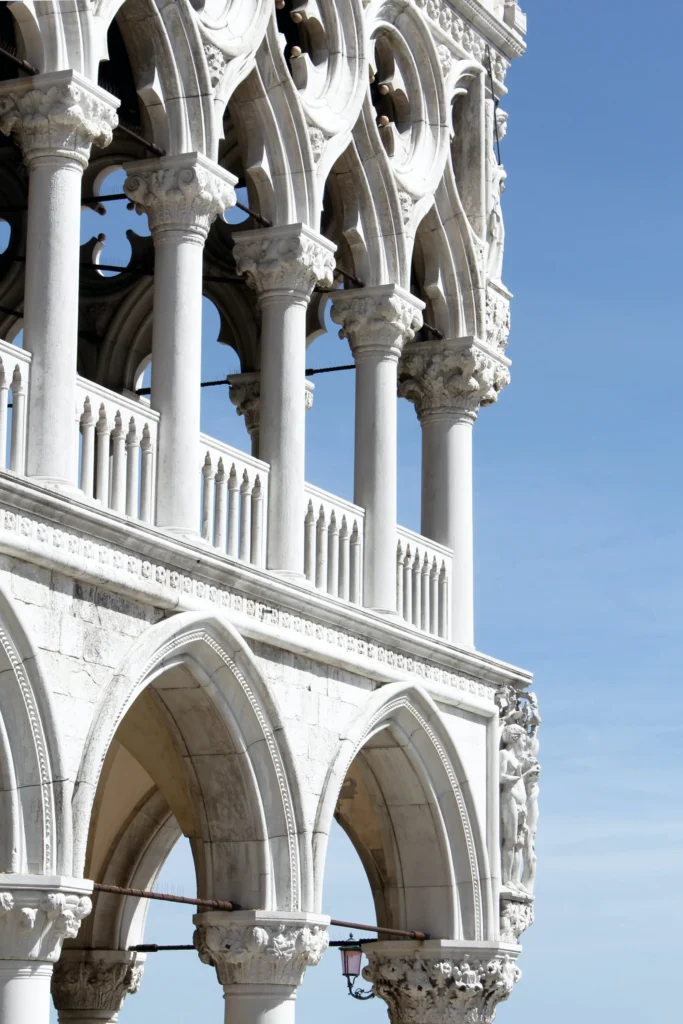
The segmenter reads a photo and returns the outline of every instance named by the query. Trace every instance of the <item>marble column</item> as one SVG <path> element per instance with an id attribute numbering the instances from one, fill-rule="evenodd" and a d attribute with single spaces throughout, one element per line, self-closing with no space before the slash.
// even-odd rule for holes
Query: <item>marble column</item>
<path id="1" fill-rule="evenodd" d="M 214 966 L 219 980 L 224 990 L 226 1024 L 294 1024 L 296 994 L 307 967 L 318 964 L 328 945 L 328 917 L 293 912 L 259 911 L 240 911 L 231 913 L 212 912 L 195 915 L 194 920 L 196 927 L 194 941 L 202 962 Z"/>
<path id="2" fill-rule="evenodd" d="M 53 1002 L 58 1014 L 59 1024 L 117 1024 L 119 1012 L 126 996 L 138 991 L 144 967 L 145 955 L 122 950 L 76 949 L 65 949 L 55 966 L 51 986 Z"/>
<path id="3" fill-rule="evenodd" d="M 421 531 L 424 536 L 453 549 L 453 564 L 451 582 L 451 642 L 462 647 L 474 647 L 472 451 L 472 429 L 479 407 L 496 401 L 499 392 L 509 381 L 508 360 L 500 354 L 495 354 L 472 338 L 412 343 L 405 346 L 399 368 L 399 393 L 414 403 L 422 429 L 422 516 Z"/>
<path id="4" fill-rule="evenodd" d="M 227 379 L 230 387 L 230 400 L 235 407 L 238 415 L 244 416 L 246 428 L 250 438 L 253 456 L 259 459 L 260 443 L 260 407 L 261 375 L 259 371 L 229 375 Z M 310 380 L 304 380 L 304 407 L 306 412 L 310 411 L 313 405 L 314 392 L 315 386 Z"/>
<path id="5" fill-rule="evenodd" d="M 63 940 L 77 937 L 81 921 L 91 912 L 91 901 L 88 894 L 93 888 L 88 882 L 57 877 L 3 874 L 0 878 L 0 1022 L 6 1024 L 48 1024 L 50 1015 L 50 986 L 54 963 L 59 959 Z"/>
<path id="6" fill-rule="evenodd" d="M 397 477 L 397 363 L 404 345 L 421 326 L 424 303 L 395 284 L 335 292 L 331 314 L 334 322 L 342 326 L 341 336 L 348 338 L 356 366 L 354 497 L 354 502 L 365 509 L 363 594 L 365 606 L 392 614 L 396 613 Z"/>
<path id="7" fill-rule="evenodd" d="M 159 413 L 156 524 L 174 533 L 195 538 L 199 534 L 201 482 L 200 423 L 203 248 L 212 221 L 235 203 L 235 177 L 197 152 L 128 164 L 124 191 L 138 208 L 147 212 L 155 250 L 151 404 Z"/>
<path id="8" fill-rule="evenodd" d="M 79 286 L 81 196 L 82 176 L 89 160 L 91 145 L 107 146 L 111 141 L 119 101 L 73 71 L 61 71 L 0 83 L 0 128 L 5 134 L 16 133 L 29 171 L 29 187 L 24 314 L 24 346 L 32 355 L 28 401 L 27 446 L 27 475 L 58 488 L 77 489 L 77 429 L 75 423 Z"/>
<path id="9" fill-rule="evenodd" d="M 306 334 L 306 310 L 313 288 L 318 284 L 330 288 L 333 280 L 335 244 L 300 224 L 241 232 L 236 238 L 233 252 L 238 273 L 245 275 L 248 283 L 257 293 L 261 316 L 261 355 L 259 435 L 259 457 L 270 465 L 267 555 L 267 568 L 298 581 L 304 581 L 304 484 L 305 462 L 305 407 L 301 399 L 305 386 Z"/>
<path id="10" fill-rule="evenodd" d="M 369 962 L 363 972 L 364 978 L 373 984 L 375 995 L 388 1004 L 390 1024 L 491 1024 L 495 1018 L 497 1006 L 509 997 L 521 975 L 515 961 L 519 950 L 513 946 L 431 940 L 418 945 L 407 942 L 377 942 L 363 947 Z"/>

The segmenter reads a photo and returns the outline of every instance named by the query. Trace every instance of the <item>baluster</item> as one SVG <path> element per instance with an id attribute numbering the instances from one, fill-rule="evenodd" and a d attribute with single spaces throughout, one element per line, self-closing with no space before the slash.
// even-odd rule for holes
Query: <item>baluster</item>
<path id="1" fill-rule="evenodd" d="M 439 575 L 439 612 L 438 635 L 443 638 L 448 638 L 448 581 L 445 562 L 443 562 Z"/>
<path id="2" fill-rule="evenodd" d="M 435 556 L 432 561 L 429 584 L 430 586 L 430 609 L 429 632 L 434 635 L 438 635 L 439 607 L 439 591 L 438 568 Z"/>
<path id="3" fill-rule="evenodd" d="M 312 583 L 315 583 L 316 547 L 316 530 L 314 506 L 312 500 L 309 500 L 304 522 L 304 569 L 306 578 Z"/>
<path id="4" fill-rule="evenodd" d="M 421 571 L 421 591 L 422 597 L 421 620 L 421 628 L 426 632 L 430 632 L 430 574 L 428 553 L 425 553 Z"/>
<path id="5" fill-rule="evenodd" d="M 339 587 L 339 530 L 335 511 L 333 510 L 331 514 L 328 532 L 328 567 L 327 590 L 328 594 L 338 597 Z"/>
<path id="6" fill-rule="evenodd" d="M 328 552 L 327 539 L 327 531 L 325 513 L 321 504 L 317 525 L 316 548 L 316 587 L 326 591 L 327 581 L 327 556 Z"/>
<path id="7" fill-rule="evenodd" d="M 207 450 L 202 471 L 203 481 L 202 498 L 201 521 L 201 534 L 203 539 L 208 541 L 212 540 L 213 528 L 214 498 L 214 471 L 210 454 Z"/>
<path id="8" fill-rule="evenodd" d="M 404 559 L 403 570 L 403 617 L 408 622 L 412 622 L 412 558 L 410 546 L 407 545 Z"/>
<path id="9" fill-rule="evenodd" d="M 25 437 L 26 415 L 25 411 L 26 395 L 26 389 L 19 364 L 14 369 L 11 387 L 13 396 L 12 432 L 10 450 L 10 470 L 19 473 L 23 473 L 25 464 Z"/>
<path id="10" fill-rule="evenodd" d="M 251 486 L 246 468 L 243 473 L 243 481 L 240 488 L 240 542 L 239 559 L 245 561 L 249 562 L 251 553 L 251 517 L 252 507 Z"/>
<path id="11" fill-rule="evenodd" d="M 153 488 L 154 478 L 153 474 L 154 460 L 154 450 L 149 427 L 146 423 L 143 428 L 140 447 L 141 451 L 141 484 L 140 507 L 140 518 L 142 522 L 151 523 L 153 518 Z"/>
<path id="12" fill-rule="evenodd" d="M 251 563 L 256 566 L 260 566 L 262 561 L 263 541 L 263 510 L 264 504 L 263 495 L 263 491 L 260 479 L 260 475 L 256 474 L 254 486 L 252 493 L 252 513 L 251 552 Z"/>
<path id="13" fill-rule="evenodd" d="M 230 470 L 228 481 L 228 532 L 227 553 L 230 557 L 237 558 L 238 554 L 239 486 L 235 464 L 233 463 Z"/>
<path id="14" fill-rule="evenodd" d="M 0 357 L 0 469 L 5 469 L 7 464 L 7 438 L 8 416 L 8 395 L 9 387 L 2 359 Z"/>
<path id="15" fill-rule="evenodd" d="M 360 604 L 362 599 L 362 562 L 361 539 L 357 521 L 354 521 L 350 542 L 350 575 L 349 598 L 352 604 Z"/>
<path id="16" fill-rule="evenodd" d="M 140 445 L 136 427 L 135 418 L 131 417 L 129 421 L 129 430 L 125 440 L 126 446 L 126 514 L 134 518 L 138 518 L 139 492 L 139 465 Z"/>
<path id="17" fill-rule="evenodd" d="M 90 398 L 86 397 L 84 401 L 83 410 L 79 422 L 79 427 L 82 439 L 81 454 L 80 487 L 86 497 L 92 498 L 94 494 L 95 456 L 95 422 L 92 410 Z"/>
<path id="18" fill-rule="evenodd" d="M 341 526 L 339 533 L 339 565 L 338 596 L 348 602 L 350 591 L 349 567 L 350 555 L 350 542 L 347 520 L 343 514 Z"/>
<path id="19" fill-rule="evenodd" d="M 412 583 L 413 587 L 412 600 L 412 622 L 419 630 L 421 627 L 421 607 L 422 603 L 421 590 L 421 559 L 419 549 L 416 548 L 412 566 Z"/>
<path id="20" fill-rule="evenodd" d="M 396 607 L 399 615 L 403 616 L 403 579 L 404 553 L 400 539 L 397 544 L 397 567 L 396 590 Z"/>
<path id="21" fill-rule="evenodd" d="M 99 410 L 99 414 L 96 426 L 96 467 L 95 496 L 106 508 L 109 503 L 109 480 L 111 440 L 109 423 L 104 403 L 102 403 Z"/>
<path id="22" fill-rule="evenodd" d="M 226 550 L 227 504 L 227 478 L 222 457 L 220 457 L 215 478 L 215 501 L 214 534 L 213 542 L 215 547 L 222 551 Z"/>
<path id="23" fill-rule="evenodd" d="M 111 507 L 114 511 L 123 513 L 125 509 L 126 471 L 125 454 L 125 446 L 126 442 L 121 413 L 118 409 L 115 415 L 114 429 L 112 433 L 112 475 L 111 498 Z"/>

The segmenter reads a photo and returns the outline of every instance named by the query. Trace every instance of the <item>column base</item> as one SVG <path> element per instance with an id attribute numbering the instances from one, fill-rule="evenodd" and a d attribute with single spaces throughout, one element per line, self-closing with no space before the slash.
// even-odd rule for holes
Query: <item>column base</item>
<path id="1" fill-rule="evenodd" d="M 301 573 L 290 570 L 268 569 L 267 571 L 273 576 L 291 584 L 302 587 L 311 588 L 312 584 L 307 578 L 304 573 Z"/>
<path id="2" fill-rule="evenodd" d="M 32 482 L 70 498 L 75 498 L 76 500 L 84 502 L 89 501 L 82 490 L 72 481 L 60 478 L 38 475 L 27 475 L 27 478 Z"/>

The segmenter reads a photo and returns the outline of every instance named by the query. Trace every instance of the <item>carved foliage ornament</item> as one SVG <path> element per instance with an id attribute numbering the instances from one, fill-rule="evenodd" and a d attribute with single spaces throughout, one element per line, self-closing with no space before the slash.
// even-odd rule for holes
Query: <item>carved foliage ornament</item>
<path id="1" fill-rule="evenodd" d="M 480 405 L 496 403 L 500 391 L 509 383 L 509 371 L 506 365 L 491 356 L 474 343 L 466 344 L 439 341 L 415 343 L 405 349 L 399 368 L 399 394 L 414 403 L 419 419 L 432 414 L 450 411 L 474 418 Z"/>
<path id="2" fill-rule="evenodd" d="M 238 273 L 244 274 L 249 285 L 260 295 L 272 291 L 292 291 L 308 298 L 317 283 L 326 288 L 332 287 L 335 264 L 334 249 L 305 232 L 284 233 L 275 228 L 249 233 L 252 237 L 238 240 L 234 245 L 233 253 Z"/>
<path id="3" fill-rule="evenodd" d="M 151 230 L 176 229 L 191 231 L 205 238 L 214 219 L 235 204 L 236 195 L 233 186 L 221 176 L 200 163 L 180 165 L 165 165 L 160 160 L 157 166 L 142 168 L 138 171 L 132 170 L 124 185 L 125 194 L 142 210 L 147 213 Z"/>
<path id="4" fill-rule="evenodd" d="M 46 88 L 18 89 L 0 98 L 0 130 L 7 135 L 15 132 L 19 137 L 25 161 L 51 154 L 57 154 L 74 159 L 87 166 L 91 145 L 106 147 L 111 143 L 113 130 L 118 123 L 115 106 L 74 80 Z"/>
<path id="5" fill-rule="evenodd" d="M 494 1019 L 498 1004 L 509 997 L 521 973 L 513 959 L 506 954 L 482 961 L 469 958 L 436 958 L 386 957 L 369 951 L 369 963 L 363 971 L 364 979 L 373 983 L 376 994 L 388 1004 L 391 1024 L 490 1024 Z"/>
<path id="6" fill-rule="evenodd" d="M 405 343 L 411 341 L 422 325 L 422 313 L 417 304 L 396 291 L 377 291 L 374 295 L 370 289 L 346 296 L 344 291 L 336 292 L 330 314 L 332 320 L 343 327 L 339 335 L 348 339 L 355 358 L 364 354 L 389 354 L 398 358 Z"/>
<path id="7" fill-rule="evenodd" d="M 429 20 L 437 24 L 444 32 L 450 36 L 459 49 L 479 62 L 483 62 L 488 60 L 486 53 L 486 42 L 473 27 L 461 15 L 454 11 L 449 0 L 415 0 L 417 6 L 422 10 Z M 491 60 L 493 76 L 501 85 L 503 83 L 510 63 L 502 55 L 491 49 Z"/>
<path id="8" fill-rule="evenodd" d="M 503 900 L 501 901 L 500 920 L 500 941 L 507 943 L 518 944 L 522 934 L 534 923 L 534 908 L 532 902 L 522 902 L 515 900 Z"/>
<path id="9" fill-rule="evenodd" d="M 194 942 L 202 962 L 214 966 L 221 984 L 278 984 L 296 986 L 301 985 L 306 967 L 317 965 L 328 946 L 327 928 L 319 925 L 303 925 L 299 923 L 259 923 L 245 926 L 213 924 L 199 925 L 195 931 Z"/>
<path id="10" fill-rule="evenodd" d="M 91 912 L 92 905 L 89 897 L 68 893 L 30 893 L 20 892 L 0 892 L 0 959 L 31 959 L 54 962 L 59 958 L 62 942 L 66 939 L 76 939 L 82 920 Z"/>
<path id="11" fill-rule="evenodd" d="M 510 330 L 510 299 L 489 285 L 486 295 L 486 327 L 487 343 L 489 347 L 503 354 L 507 347 Z"/>
<path id="12" fill-rule="evenodd" d="M 85 961 L 61 960 L 55 965 L 51 985 L 53 1000 L 58 1011 L 75 1011 L 102 1010 L 113 1014 L 119 1011 L 127 994 L 133 994 L 138 991 L 143 973 L 143 964 L 95 959 Z"/>

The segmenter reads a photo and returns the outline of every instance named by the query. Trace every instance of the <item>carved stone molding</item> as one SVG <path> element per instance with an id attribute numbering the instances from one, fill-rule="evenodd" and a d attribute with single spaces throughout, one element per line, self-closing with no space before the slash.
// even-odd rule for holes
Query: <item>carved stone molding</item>
<path id="1" fill-rule="evenodd" d="M 5 134 L 17 133 L 26 164 L 41 157 L 58 156 L 77 161 L 84 167 L 88 164 L 91 145 L 105 147 L 111 143 L 113 130 L 118 123 L 116 112 L 119 101 L 102 89 L 72 71 L 63 71 L 0 83 L 0 130 Z"/>
<path id="2" fill-rule="evenodd" d="M 481 62 L 488 60 L 486 50 L 488 41 L 467 17 L 455 10 L 453 0 L 415 0 L 416 4 L 423 12 L 429 21 L 450 39 L 455 49 L 463 56 L 469 56 Z M 474 16 L 485 25 L 485 35 L 495 37 L 497 46 L 505 51 L 506 57 L 495 48 L 490 48 L 493 77 L 502 86 L 510 64 L 510 60 L 524 52 L 525 47 L 516 34 L 521 34 L 522 19 L 516 19 L 512 25 L 507 17 L 503 23 L 474 0 L 463 0 L 457 5 L 467 8 L 467 16 Z M 510 32 L 510 28 L 514 29 L 514 33 Z"/>
<path id="3" fill-rule="evenodd" d="M 457 415 L 474 420 L 480 406 L 495 403 L 499 393 L 509 382 L 509 361 L 503 358 L 495 357 L 473 338 L 413 343 L 405 347 L 399 367 L 398 392 L 414 404 L 420 421 L 429 416 L 448 414 Z"/>
<path id="4" fill-rule="evenodd" d="M 355 359 L 378 355 L 398 359 L 405 344 L 413 339 L 415 332 L 422 327 L 423 302 L 395 284 L 335 292 L 331 309 L 332 320 L 343 327 L 339 335 L 348 339 Z"/>
<path id="5" fill-rule="evenodd" d="M 154 234 L 166 230 L 185 230 L 204 240 L 215 218 L 234 205 L 236 198 L 235 191 L 236 177 L 199 154 L 193 153 L 139 162 L 125 166 L 128 176 L 124 184 L 124 191 L 131 201 L 147 213 L 151 230 Z"/>
<path id="6" fill-rule="evenodd" d="M 1 883 L 0 898 L 0 960 L 30 960 L 54 962 L 59 958 L 63 941 L 77 937 L 81 922 L 91 912 L 92 906 L 85 883 L 79 891 L 78 883 L 60 888 L 61 878 L 46 878 L 41 885 L 41 876 L 4 875 Z"/>
<path id="7" fill-rule="evenodd" d="M 293 292 L 307 300 L 317 283 L 326 288 L 331 288 L 334 274 L 336 245 L 325 238 L 317 234 L 302 224 L 296 224 L 244 232 L 235 243 L 233 253 L 238 273 L 245 275 L 247 282 L 257 293 L 259 297 L 272 293 Z"/>
<path id="8" fill-rule="evenodd" d="M 500 938 L 502 942 L 514 944 L 518 944 L 522 934 L 534 923 L 534 909 L 532 900 L 520 900 L 516 898 L 506 898 L 502 896 L 500 906 Z"/>
<path id="9" fill-rule="evenodd" d="M 510 330 L 510 301 L 512 296 L 502 285 L 489 282 L 486 294 L 486 338 L 488 346 L 495 351 L 504 354 L 507 347 Z"/>
<path id="10" fill-rule="evenodd" d="M 202 962 L 214 966 L 221 985 L 248 984 L 270 984 L 294 987 L 302 983 L 306 968 L 318 964 L 328 946 L 328 931 L 329 917 L 260 911 L 245 911 L 228 914 L 217 912 L 195 915 L 194 920 L 196 927 L 194 942 Z"/>
<path id="11" fill-rule="evenodd" d="M 363 972 L 364 979 L 373 983 L 375 994 L 388 1004 L 391 1024 L 491 1024 L 495 1017 L 497 1005 L 509 997 L 522 972 L 509 954 L 496 951 L 496 955 L 487 955 L 485 950 L 465 951 L 461 949 L 450 950 L 445 942 L 438 955 L 422 955 L 417 950 L 411 955 L 392 954 L 383 950 L 364 947 L 369 963 Z"/>
<path id="12" fill-rule="evenodd" d="M 57 1011 L 106 1011 L 112 1015 L 119 1012 L 127 995 L 136 993 L 139 988 L 144 968 L 144 956 L 124 951 L 92 950 L 66 950 L 55 966 L 51 983 L 53 1001 Z"/>

